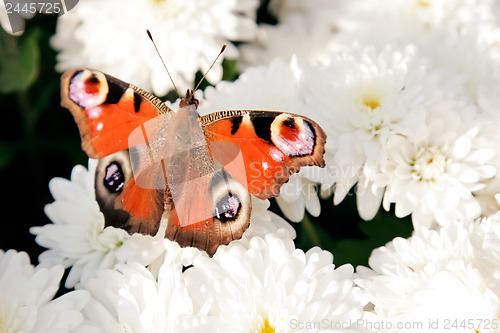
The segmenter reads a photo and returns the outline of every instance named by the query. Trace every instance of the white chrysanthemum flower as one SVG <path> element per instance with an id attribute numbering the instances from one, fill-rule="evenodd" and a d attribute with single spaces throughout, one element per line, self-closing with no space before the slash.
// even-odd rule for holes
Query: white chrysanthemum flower
<path id="1" fill-rule="evenodd" d="M 268 66 L 251 67 L 241 74 L 238 79 L 232 82 L 225 81 L 221 82 L 214 87 L 207 87 L 204 92 L 204 96 L 199 105 L 198 112 L 202 115 L 217 111 L 233 109 L 251 109 L 262 110 L 283 111 L 295 113 L 298 112 L 298 104 L 303 100 L 303 96 L 298 85 L 302 75 L 302 70 L 299 66 L 297 61 L 287 63 L 281 60 L 275 60 Z"/>
<path id="2" fill-rule="evenodd" d="M 179 332 L 178 317 L 192 313 L 192 303 L 182 280 L 182 267 L 178 258 L 167 256 L 167 260 L 161 267 L 157 278 L 146 268 L 138 264 L 127 265 L 121 264 L 117 266 L 115 270 L 108 270 L 100 271 L 95 278 L 90 279 L 86 284 L 80 287 L 90 291 L 91 299 L 83 311 L 85 321 L 74 332 L 88 333 L 99 332 L 132 332 L 141 333 L 164 332 Z"/>
<path id="3" fill-rule="evenodd" d="M 238 240 L 234 240 L 229 244 L 238 243 L 245 247 L 248 247 L 252 238 L 257 237 L 263 237 L 268 234 L 272 233 L 278 235 L 284 239 L 292 240 L 296 238 L 296 231 L 288 222 L 276 214 L 268 210 L 270 204 L 268 200 L 262 200 L 252 197 L 252 208 L 250 224 L 248 228 L 243 234 L 242 238 Z M 199 256 L 203 256 L 208 257 L 207 253 L 191 247 L 181 248 L 178 243 L 165 239 L 164 244 L 166 251 L 149 265 L 148 268 L 156 278 L 160 269 L 167 255 L 172 257 L 174 252 L 184 267 L 192 266 L 195 259 Z M 228 245 L 222 245 L 218 248 L 223 248 Z"/>
<path id="4" fill-rule="evenodd" d="M 56 35 L 52 38 L 52 45 L 59 51 L 57 69 L 61 71 L 81 66 L 97 69 L 160 95 L 164 95 L 172 88 L 172 84 L 154 48 L 146 34 L 146 29 L 150 30 L 175 82 L 181 93 L 186 89 L 194 87 L 195 72 L 207 70 L 223 44 L 232 41 L 245 41 L 254 38 L 256 31 L 256 25 L 253 18 L 258 4 L 257 0 L 218 0 L 214 1 L 178 0 L 148 0 L 140 3 L 130 0 L 113 0 L 104 2 L 96 0 L 80 0 L 77 6 L 67 14 L 59 17 Z M 215 83 L 222 78 L 222 66 L 220 60 L 208 74 L 207 79 Z M 234 58 L 238 55 L 236 47 L 230 43 L 223 57 Z"/>
<path id="5" fill-rule="evenodd" d="M 270 204 L 269 200 L 261 200 L 252 196 L 252 210 L 250 224 L 249 228 L 244 232 L 241 242 L 247 243 L 254 237 L 263 237 L 267 234 L 272 233 L 279 233 L 285 238 L 294 240 L 296 237 L 296 231 L 288 222 L 278 215 L 268 210 Z"/>
<path id="6" fill-rule="evenodd" d="M 125 230 L 111 227 L 104 228 L 104 218 L 95 199 L 94 184 L 95 168 L 97 164 L 97 160 L 89 160 L 89 170 L 79 165 L 73 169 L 70 180 L 55 177 L 49 184 L 50 190 L 56 201 L 46 206 L 45 212 L 53 223 L 40 227 L 32 227 L 30 232 L 36 236 L 36 241 L 39 245 L 49 249 L 40 255 L 39 261 L 44 264 L 61 264 L 65 267 L 71 267 L 65 285 L 69 288 L 92 277 L 101 269 L 110 268 L 121 262 L 138 262 L 144 265 L 149 264 L 164 251 L 163 237 L 153 237 L 136 234 L 130 237 Z"/>
<path id="7" fill-rule="evenodd" d="M 233 243 L 217 252 L 212 259 L 201 257 L 194 261 L 194 266 L 184 273 L 187 288 L 193 299 L 194 317 L 183 320 L 183 326 L 186 331 L 215 332 L 319 332 L 321 327 L 309 328 L 315 323 L 321 323 L 323 331 L 339 330 L 335 323 L 354 323 L 363 316 L 360 291 L 352 283 L 353 267 L 347 264 L 334 270 L 331 253 L 314 248 L 305 253 L 301 250 L 295 248 L 291 240 L 287 240 L 270 233 L 265 238 L 255 237 L 250 242 L 249 247 L 245 247 L 238 243 Z"/>
<path id="8" fill-rule="evenodd" d="M 306 210 L 313 216 L 319 216 L 321 212 L 321 207 L 317 189 L 318 185 L 314 182 L 307 178 L 308 173 L 314 173 L 317 168 L 313 167 L 305 167 L 301 173 L 291 175 L 289 182 L 283 185 L 280 191 L 280 195 L 276 197 L 276 201 L 281 209 L 291 221 L 297 222 L 302 221 Z"/>
<path id="9" fill-rule="evenodd" d="M 269 66 L 250 67 L 233 82 L 221 82 L 214 88 L 209 86 L 204 93 L 204 98 L 200 104 L 199 111 L 201 115 L 221 110 L 240 109 L 281 111 L 300 114 L 310 117 L 315 120 L 316 113 L 312 116 L 298 107 L 304 102 L 304 95 L 301 90 L 299 84 L 301 80 L 303 68 L 295 57 L 288 64 L 279 59 L 274 60 Z M 306 207 L 313 216 L 318 216 L 320 212 L 319 201 L 315 190 L 310 187 L 313 186 L 310 181 L 301 176 L 305 169 L 320 169 L 316 167 L 304 168 L 296 175 L 291 177 L 289 182 L 283 186 L 280 192 L 280 197 L 276 200 L 286 216 L 293 221 L 302 221 Z"/>
<path id="10" fill-rule="evenodd" d="M 497 176 L 490 179 L 485 182 L 485 187 L 473 193 L 475 198 L 478 202 L 481 207 L 481 216 L 488 217 L 500 211 L 500 177 Z M 495 166 L 496 170 L 500 170 L 500 163 L 496 163 Z M 495 142 L 500 142 L 499 140 Z"/>
<path id="11" fill-rule="evenodd" d="M 402 217 L 412 213 L 414 228 L 431 227 L 435 221 L 442 226 L 454 220 L 469 220 L 480 216 L 480 205 L 471 193 L 482 187 L 481 181 L 495 175 L 495 168 L 488 163 L 494 154 L 493 150 L 482 145 L 482 124 L 484 120 L 478 116 L 475 106 L 462 101 L 444 99 L 429 105 L 427 115 L 427 130 L 424 136 L 419 138 L 395 136 L 390 139 L 387 146 L 388 161 L 379 178 L 378 185 L 387 185 L 384 197 L 384 209 L 389 210 L 391 203 L 395 203 L 395 216 Z"/>
<path id="12" fill-rule="evenodd" d="M 418 51 L 419 55 L 429 59 L 429 67 L 443 72 L 442 75 L 447 76 L 456 76 L 463 86 L 465 95 L 469 97 L 474 102 L 485 108 L 487 103 L 484 99 L 489 98 L 493 98 L 498 99 L 498 95 L 500 91 L 499 84 L 500 67 L 497 60 L 493 59 L 493 46 L 492 44 L 482 40 L 476 31 L 468 31 L 470 32 L 459 34 L 435 34 L 427 41 L 419 46 Z"/>
<path id="13" fill-rule="evenodd" d="M 73 291 L 55 299 L 53 298 L 59 288 L 59 284 L 64 272 L 63 266 L 44 267 L 31 265 L 28 255 L 24 252 L 17 253 L 13 249 L 5 253 L 0 250 L 0 332 L 70 332 L 83 321 L 81 310 L 89 300 L 89 295 L 84 291 Z"/>
<path id="14" fill-rule="evenodd" d="M 340 14 L 342 13 L 341 10 L 345 4 L 341 2 L 326 0 L 312 0 L 308 1 L 294 0 L 270 0 L 268 8 L 270 13 L 274 15 L 280 24 L 288 23 L 290 19 L 300 16 L 308 20 L 310 24 L 317 25 L 326 25 L 325 29 L 331 29 L 335 26 Z"/>
<path id="15" fill-rule="evenodd" d="M 268 7 L 269 11 L 278 21 L 277 25 L 261 24 L 256 39 L 250 43 L 241 46 L 241 58 L 240 67 L 244 68 L 250 66 L 267 65 L 275 58 L 280 58 L 288 62 L 294 55 L 306 60 L 312 64 L 328 62 L 329 58 L 328 53 L 338 50 L 341 46 L 335 43 L 333 37 L 337 30 L 336 25 L 344 2 L 325 0 L 312 0 L 308 1 L 294 0 L 271 0 Z"/>
<path id="16" fill-rule="evenodd" d="M 500 297 L 500 211 L 490 217 L 480 220 L 478 220 L 470 226 L 470 240 L 474 250 L 474 257 L 476 265 L 484 276 L 488 286 L 490 288 Z"/>
<path id="17" fill-rule="evenodd" d="M 340 29 L 339 40 L 349 43 L 353 40 L 358 40 L 362 43 L 381 46 L 387 43 L 399 43 L 403 44 L 423 42 L 435 33 L 443 32 L 452 33 L 478 29 L 478 26 L 489 26 L 494 24 L 495 18 L 492 8 L 492 2 L 487 0 L 411 0 L 405 1 L 391 0 L 385 1 L 383 6 L 376 0 L 355 0 L 349 2 L 339 23 Z"/>
<path id="18" fill-rule="evenodd" d="M 399 51 L 388 47 L 379 53 L 372 48 L 365 48 L 357 53 L 341 54 L 332 58 L 332 63 L 326 68 L 319 67 L 308 72 L 303 84 L 307 92 L 306 102 L 303 108 L 312 114 L 328 135 L 325 158 L 328 172 L 320 175 L 322 186 L 326 190 L 335 183 L 334 204 L 341 202 L 353 185 L 357 182 L 366 190 L 362 191 L 358 187 L 358 209 L 362 218 L 371 219 L 379 209 L 384 187 L 374 186 L 372 182 L 380 166 L 385 163 L 387 139 L 397 134 L 418 135 L 423 125 L 425 105 L 432 96 L 432 87 L 426 87 L 435 76 L 425 72 L 414 56 L 414 52 L 410 49 Z"/>
<path id="19" fill-rule="evenodd" d="M 436 232 L 425 229 L 408 239 L 397 238 L 383 247 L 374 250 L 369 260 L 372 270 L 365 267 L 357 267 L 358 277 L 355 281 L 365 292 L 366 301 L 371 303 L 376 316 L 374 320 L 387 323 L 380 332 L 393 332 L 399 322 L 407 326 L 399 328 L 398 332 L 433 332 L 446 330 L 445 325 L 448 320 L 448 326 L 455 332 L 486 332 L 490 332 L 492 321 L 497 321 L 500 308 L 500 299 L 488 288 L 485 280 L 478 269 L 474 267 L 473 249 L 468 239 L 469 235 L 468 230 L 456 222 Z M 462 319 L 473 324 L 467 331 L 460 327 Z M 450 326 L 458 319 L 458 327 Z M 490 321 L 489 328 L 484 324 Z"/>

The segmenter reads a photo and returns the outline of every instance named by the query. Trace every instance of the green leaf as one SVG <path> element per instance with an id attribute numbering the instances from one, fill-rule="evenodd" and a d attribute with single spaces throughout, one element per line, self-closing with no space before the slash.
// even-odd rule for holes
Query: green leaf
<path id="1" fill-rule="evenodd" d="M 237 61 L 235 60 L 224 59 L 223 64 L 223 75 L 222 80 L 229 81 L 233 81 L 237 78 L 239 74 L 237 66 Z"/>
<path id="2" fill-rule="evenodd" d="M 315 218 L 306 213 L 303 221 L 293 225 L 297 232 L 297 237 L 295 241 L 296 247 L 306 251 L 315 245 L 331 252 L 334 256 L 334 262 L 336 266 L 349 263 L 355 267 L 359 265 L 368 265 L 368 259 L 374 249 L 384 245 L 396 237 L 409 237 L 413 229 L 410 217 L 401 219 L 396 217 L 393 211 L 387 212 L 380 210 L 373 220 L 369 221 L 362 220 L 357 213 L 355 196 L 347 196 L 341 204 L 333 206 L 331 198 L 321 201 L 321 216 Z"/>
<path id="3" fill-rule="evenodd" d="M 395 217 L 392 212 L 388 213 L 384 212 L 379 212 L 373 220 L 369 221 L 364 221 L 359 224 L 359 228 L 366 237 L 361 239 L 355 239 L 351 238 L 343 239 L 336 243 L 333 247 L 333 252 L 335 256 L 335 261 L 336 265 L 341 265 L 345 263 L 351 263 L 353 266 L 362 265 L 368 266 L 368 259 L 374 249 L 384 245 L 396 237 L 410 237 L 413 229 L 410 217 L 402 219 Z"/>
<path id="4" fill-rule="evenodd" d="M 335 242 L 328 232 L 322 228 L 319 224 L 313 222 L 313 220 L 308 213 L 304 217 L 303 221 L 299 223 L 298 228 L 298 236 L 296 240 L 296 246 L 306 251 L 312 247 L 317 246 L 321 247 L 324 250 L 332 251 L 332 246 Z"/>
<path id="5" fill-rule="evenodd" d="M 40 52 L 38 44 L 38 34 L 36 29 L 32 29 L 30 33 L 26 33 L 21 37 L 14 37 L 3 33 L 0 36 L 0 92 L 5 93 L 11 93 L 16 91 L 25 90 L 31 86 L 35 81 L 38 74 L 40 63 Z"/>
<path id="6" fill-rule="evenodd" d="M 0 142 L 0 169 L 3 169 L 7 167 L 11 162 L 13 158 L 13 150 L 10 146 L 10 145 L 3 142 Z"/>

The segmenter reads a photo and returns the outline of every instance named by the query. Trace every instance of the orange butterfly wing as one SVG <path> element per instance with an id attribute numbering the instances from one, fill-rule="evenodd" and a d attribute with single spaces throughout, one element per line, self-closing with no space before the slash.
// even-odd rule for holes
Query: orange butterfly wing
<path id="1" fill-rule="evenodd" d="M 62 77 L 61 105 L 71 111 L 78 126 L 82 140 L 82 147 L 90 158 L 100 158 L 128 148 L 128 137 L 132 130 L 149 120 L 163 113 L 171 111 L 160 99 L 141 89 L 100 72 L 87 69 L 76 69 L 65 73 Z"/>
<path id="2" fill-rule="evenodd" d="M 123 150 L 99 159 L 96 169 L 95 178 L 95 191 L 96 199 L 105 219 L 105 225 L 117 227 L 124 229 L 131 234 L 135 232 L 145 234 L 155 235 L 159 227 L 160 221 L 164 212 L 165 202 L 167 197 L 165 191 L 146 189 L 137 185 L 133 173 L 128 150 Z"/>
<path id="3" fill-rule="evenodd" d="M 196 247 L 206 251 L 211 257 L 220 245 L 228 245 L 232 240 L 240 239 L 250 223 L 251 205 L 251 199 L 249 194 L 243 186 L 222 171 L 221 171 L 196 183 L 185 183 L 184 197 L 177 200 L 170 211 L 168 217 L 168 223 L 165 237 L 178 243 L 182 246 Z M 183 225 L 183 221 L 197 221 L 191 224 Z M 209 213 L 202 215 L 204 211 Z"/>
<path id="4" fill-rule="evenodd" d="M 82 147 L 89 157 L 100 159 L 96 175 L 96 197 L 100 207 L 105 216 L 106 225 L 110 225 L 122 227 L 131 232 L 154 234 L 158 228 L 165 202 L 165 191 L 141 188 L 133 177 L 127 150 L 129 146 L 129 135 L 133 130 L 147 121 L 163 113 L 171 111 L 162 101 L 151 94 L 141 89 L 98 71 L 87 69 L 76 69 L 64 73 L 61 79 L 61 105 L 70 110 L 78 126 L 82 142 Z M 144 177 L 157 177 L 153 172 L 144 172 Z"/>
<path id="5" fill-rule="evenodd" d="M 239 146 L 244 165 L 244 175 L 238 166 L 226 165 L 232 158 L 225 155 L 225 149 L 212 149 L 212 156 L 225 165 L 231 176 L 247 187 L 248 191 L 259 198 L 264 199 L 279 195 L 279 191 L 282 184 L 288 181 L 290 174 L 299 171 L 300 167 L 308 165 L 324 166 L 323 158 L 326 135 L 319 125 L 310 119 L 297 115 L 282 112 L 233 110 L 213 113 L 200 118 L 202 123 L 206 138 L 209 143 L 224 142 L 230 142 Z"/>

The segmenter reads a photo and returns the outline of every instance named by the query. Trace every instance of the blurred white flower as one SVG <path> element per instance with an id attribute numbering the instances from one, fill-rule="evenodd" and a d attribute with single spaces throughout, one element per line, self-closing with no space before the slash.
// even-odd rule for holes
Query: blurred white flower
<path id="1" fill-rule="evenodd" d="M 485 187 L 477 191 L 473 192 L 475 198 L 478 202 L 481 207 L 481 216 L 487 217 L 496 213 L 500 211 L 500 176 L 495 176 L 485 182 Z M 500 170 L 500 163 L 494 163 L 496 170 Z"/>
<path id="2" fill-rule="evenodd" d="M 181 94 L 188 88 L 193 88 L 196 71 L 206 71 L 224 43 L 229 43 L 223 57 L 232 59 L 238 56 L 238 50 L 228 41 L 244 41 L 252 39 L 256 35 L 255 12 L 259 2 L 255 0 L 218 0 L 214 1 L 178 0 L 161 1 L 151 0 L 140 2 L 129 0 L 113 0 L 104 2 L 96 0 L 80 0 L 75 8 L 58 19 L 57 31 L 51 42 L 54 48 L 60 51 L 56 68 L 60 71 L 82 66 L 101 70 L 120 79 L 163 96 L 172 88 L 172 84 L 151 42 L 146 34 L 146 28 L 151 31 L 159 50 Z M 222 64 L 220 60 L 208 74 L 207 79 L 215 84 L 222 78 Z"/>
<path id="3" fill-rule="evenodd" d="M 295 249 L 292 241 L 269 233 L 265 238 L 255 237 L 250 242 L 249 247 L 245 247 L 238 243 L 232 243 L 227 247 L 221 248 L 212 259 L 200 257 L 195 260 L 194 266 L 184 273 L 188 291 L 193 300 L 194 316 L 183 321 L 183 327 L 190 332 L 317 332 L 321 328 L 305 328 L 304 322 L 318 322 L 326 318 L 333 323 L 354 323 L 363 316 L 360 291 L 352 284 L 353 268 L 349 264 L 335 269 L 332 263 L 333 257 L 329 252 L 314 248 L 305 253 L 301 250 Z M 333 324 L 324 331 L 335 331 Z"/>
<path id="4" fill-rule="evenodd" d="M 75 166 L 71 175 L 71 180 L 56 178 L 52 179 L 49 186 L 55 202 L 47 205 L 44 211 L 53 223 L 38 227 L 31 227 L 30 232 L 36 236 L 36 243 L 48 249 L 40 255 L 39 259 L 41 263 L 50 265 L 61 264 L 66 268 L 72 266 L 65 283 L 68 288 L 74 287 L 78 282 L 83 282 L 94 276 L 97 271 L 108 268 L 112 268 L 119 262 L 138 262 L 144 265 L 148 265 L 164 252 L 163 237 L 153 237 L 136 234 L 130 237 L 125 230 L 111 227 L 104 228 L 104 218 L 95 199 L 94 184 L 95 168 L 97 164 L 97 160 L 89 160 L 89 171 L 80 165 Z"/>
<path id="5" fill-rule="evenodd" d="M 303 74 L 304 67 L 297 58 L 293 58 L 289 63 L 277 58 L 268 66 L 250 67 L 243 72 L 235 82 L 220 82 L 215 88 L 209 87 L 205 90 L 203 99 L 198 110 L 201 115 L 221 110 L 240 109 L 280 111 L 302 114 L 315 120 L 316 114 L 299 108 L 299 105 L 304 103 L 305 96 L 300 88 L 300 84 Z M 298 174 L 291 177 L 289 182 L 280 189 L 282 198 L 276 199 L 285 216 L 294 222 L 302 220 L 306 208 L 313 216 L 318 216 L 320 212 L 319 201 L 317 194 L 310 180 L 306 179 L 302 176 L 305 169 L 320 169 L 316 167 L 303 168 Z"/>
<path id="6" fill-rule="evenodd" d="M 428 59 L 428 66 L 434 71 L 440 71 L 442 76 L 452 77 L 463 86 L 463 92 L 460 96 L 467 96 L 472 101 L 482 107 L 487 108 L 485 99 L 498 98 L 498 94 L 500 90 L 499 86 L 500 66 L 498 60 L 494 59 L 494 45 L 483 40 L 481 38 L 476 31 L 470 31 L 459 34 L 454 34 L 436 33 L 424 43 L 420 44 L 418 48 L 418 55 Z"/>
<path id="7" fill-rule="evenodd" d="M 311 21 L 306 20 L 303 16 L 293 16 L 284 23 L 276 25 L 263 24 L 259 25 L 257 36 L 251 43 L 247 43 L 240 46 L 240 61 L 238 65 L 240 69 L 245 69 L 251 66 L 267 65 L 271 63 L 275 58 L 279 58 L 287 62 L 296 56 L 308 61 L 311 64 L 324 64 L 329 62 L 330 58 L 330 54 L 346 47 L 339 44 L 332 38 L 333 32 L 325 27 L 314 29 L 318 25 L 311 25 Z"/>
<path id="8" fill-rule="evenodd" d="M 385 1 L 382 6 L 378 0 L 355 0 L 348 2 L 338 24 L 340 32 L 337 36 L 339 42 L 350 43 L 355 39 L 362 44 L 382 46 L 388 43 L 393 43 L 404 45 L 410 43 L 419 44 L 436 33 L 461 33 L 470 30 L 476 31 L 482 26 L 490 26 L 495 24 L 495 17 L 492 6 L 493 1 L 485 0 L 411 0 L 405 1 L 391 0 Z"/>
<path id="9" fill-rule="evenodd" d="M 485 139 L 494 151 L 494 155 L 490 163 L 499 171 L 500 169 L 500 152 L 498 146 L 498 142 L 500 142 L 500 113 L 498 107 L 500 100 L 500 64 L 497 60 L 485 59 L 478 59 L 477 65 L 482 74 L 475 82 L 476 92 L 473 96 L 477 98 L 477 104 L 483 118 L 482 123 L 482 130 L 485 134 Z M 484 184 L 484 188 L 474 191 L 474 195 L 481 206 L 482 212 L 482 216 L 488 216 L 500 211 L 500 177 L 497 172 L 495 176 L 482 182 Z M 472 64 L 468 69 L 473 70 Z"/>
<path id="10" fill-rule="evenodd" d="M 27 253 L 10 250 L 5 253 L 0 250 L 0 332 L 70 332 L 83 321 L 81 310 L 89 300 L 89 294 L 84 291 L 73 291 L 55 299 L 53 298 L 59 288 L 59 284 L 65 270 L 61 265 L 50 267 L 32 266 Z"/>
<path id="11" fill-rule="evenodd" d="M 217 111 L 233 109 L 249 109 L 279 111 L 283 111 L 295 113 L 298 112 L 298 105 L 304 98 L 302 93 L 298 84 L 302 75 L 302 71 L 297 61 L 287 62 L 277 59 L 268 66 L 259 66 L 249 68 L 244 72 L 234 82 L 224 81 L 217 84 L 216 87 L 207 87 L 204 92 L 204 96 L 199 105 L 198 112 L 202 115 Z"/>
<path id="12" fill-rule="evenodd" d="M 333 37 L 337 31 L 337 21 L 343 12 L 341 9 L 346 2 L 325 0 L 312 0 L 308 1 L 292 0 L 273 0 L 269 2 L 268 10 L 278 21 L 277 25 L 265 24 L 259 24 L 257 38 L 251 42 L 241 46 L 240 68 L 245 68 L 249 66 L 267 65 L 275 58 L 280 58 L 287 62 L 293 57 L 297 56 L 308 61 L 312 64 L 328 62 L 329 58 L 328 53 L 343 47 L 336 43 Z"/>
<path id="13" fill-rule="evenodd" d="M 470 240 L 474 250 L 474 258 L 476 265 L 485 278 L 488 287 L 491 289 L 500 297 L 500 212 L 499 212 L 488 218 L 479 219 L 470 226 Z"/>
<path id="14" fill-rule="evenodd" d="M 485 278 L 476 267 L 467 229 L 457 223 L 453 223 L 437 232 L 425 229 L 408 239 L 397 238 L 383 247 L 374 250 L 369 260 L 371 269 L 364 267 L 357 267 L 358 277 L 355 281 L 365 292 L 366 301 L 372 304 L 376 320 L 392 323 L 392 331 L 388 325 L 378 332 L 393 332 L 398 323 L 420 323 L 418 327 L 409 327 L 405 330 L 398 330 L 398 332 L 411 332 L 418 331 L 427 332 L 444 331 L 445 320 L 471 321 L 473 325 L 468 330 L 464 327 L 454 327 L 453 332 L 474 332 L 472 330 L 490 332 L 492 326 L 486 327 L 485 322 L 496 321 L 500 308 L 500 300 L 487 286 Z M 438 327 L 431 327 L 428 323 L 438 321 Z"/>
<path id="15" fill-rule="evenodd" d="M 289 23 L 289 20 L 298 17 L 302 17 L 306 19 L 310 25 L 324 26 L 324 29 L 333 30 L 342 11 L 340 10 L 346 5 L 343 2 L 327 0 L 312 0 L 308 1 L 296 0 L 270 0 L 268 8 L 270 13 L 274 15 L 280 24 Z"/>
<path id="16" fill-rule="evenodd" d="M 389 210 L 391 203 L 395 203 L 395 216 L 402 217 L 412 213 L 414 228 L 432 227 L 435 220 L 440 226 L 456 220 L 464 221 L 479 217 L 481 212 L 479 204 L 472 193 L 483 186 L 479 181 L 492 177 L 495 173 L 495 168 L 488 164 L 495 152 L 490 148 L 481 145 L 482 128 L 483 118 L 478 117 L 477 111 L 474 105 L 458 100 L 449 100 L 445 98 L 429 106 L 427 112 L 427 129 L 424 136 L 419 138 L 399 136 L 395 136 L 390 139 L 387 146 L 388 161 L 377 181 L 378 186 L 387 185 L 384 197 L 384 209 Z"/>

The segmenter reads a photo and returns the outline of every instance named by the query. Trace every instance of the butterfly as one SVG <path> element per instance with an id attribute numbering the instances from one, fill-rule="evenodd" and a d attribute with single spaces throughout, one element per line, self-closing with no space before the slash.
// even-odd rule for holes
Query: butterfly
<path id="1" fill-rule="evenodd" d="M 106 225 L 122 228 L 128 232 L 155 235 L 162 219 L 167 219 L 166 238 L 177 242 L 184 247 L 195 247 L 212 256 L 220 245 L 227 245 L 233 240 L 241 238 L 250 223 L 251 207 L 251 195 L 263 199 L 278 196 L 281 186 L 288 181 L 290 175 L 306 165 L 325 166 L 323 157 L 326 135 L 319 125 L 306 117 L 284 112 L 248 110 L 227 110 L 199 116 L 196 110 L 199 103 L 192 90 L 188 90 L 185 98 L 181 100 L 179 110 L 175 112 L 151 93 L 101 72 L 88 69 L 76 69 L 65 72 L 61 79 L 61 105 L 71 112 L 79 129 L 83 149 L 91 159 L 99 159 L 95 175 L 95 194 Z"/>

